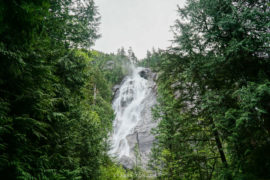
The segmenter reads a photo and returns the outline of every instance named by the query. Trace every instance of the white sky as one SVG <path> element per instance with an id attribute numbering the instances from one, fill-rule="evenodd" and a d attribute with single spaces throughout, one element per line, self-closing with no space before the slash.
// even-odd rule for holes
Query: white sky
<path id="1" fill-rule="evenodd" d="M 168 41 L 173 39 L 173 35 L 170 31 L 170 26 L 172 26 L 177 17 L 177 4 L 183 7 L 186 0 L 95 0 L 96 4 L 98 8 L 101 18 L 100 32 L 102 37 L 96 41 L 96 45 L 92 48 L 107 53 L 116 52 L 119 48 L 123 47 L 127 50 L 131 46 L 137 57 L 142 58 L 146 56 L 147 49 L 151 51 L 152 47 L 164 49 L 172 44 Z"/>

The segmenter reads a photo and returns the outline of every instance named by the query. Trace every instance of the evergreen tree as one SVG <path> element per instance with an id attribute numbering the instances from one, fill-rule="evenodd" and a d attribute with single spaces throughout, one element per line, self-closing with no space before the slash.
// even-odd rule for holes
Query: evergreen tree
<path id="1" fill-rule="evenodd" d="M 25 0 L 19 1 L 13 0 L 0 2 L 0 110 L 0 179 L 99 179 L 104 171 L 104 162 L 108 159 L 106 138 L 112 127 L 113 113 L 110 105 L 112 97 L 110 89 L 115 82 L 105 77 L 106 72 L 94 63 L 95 52 L 75 48 L 89 47 L 99 35 L 97 33 L 98 17 L 96 7 L 93 1 L 51 1 L 45 0 L 31 1 Z M 118 171 L 118 167 L 111 163 L 112 169 Z"/>
<path id="2" fill-rule="evenodd" d="M 165 151 L 161 159 L 162 175 L 168 178 L 177 179 L 177 177 L 181 179 L 268 179 L 270 170 L 269 161 L 269 126 L 268 122 L 269 108 L 267 101 L 269 97 L 269 31 L 269 1 L 249 1 L 245 0 L 237 1 L 228 0 L 222 1 L 214 0 L 189 0 L 184 8 L 178 8 L 181 20 L 177 20 L 174 28 L 176 46 L 163 55 L 159 68 L 160 76 L 159 85 L 160 103 L 156 111 L 158 116 L 161 120 L 157 129 L 158 147 L 161 151 Z"/>

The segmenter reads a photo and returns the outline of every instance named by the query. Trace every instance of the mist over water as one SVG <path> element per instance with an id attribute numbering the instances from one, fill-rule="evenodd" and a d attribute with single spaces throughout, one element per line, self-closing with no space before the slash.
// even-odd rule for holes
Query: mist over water
<path id="1" fill-rule="evenodd" d="M 150 142 L 146 141 L 151 147 L 152 139 L 153 139 L 150 133 L 150 129 L 149 123 L 145 123 L 148 121 L 151 122 L 151 108 L 150 108 L 155 100 L 152 96 L 153 96 L 153 92 L 154 82 L 147 79 L 147 71 L 148 69 L 140 67 L 132 67 L 132 73 L 125 78 L 121 85 L 113 102 L 113 107 L 116 116 L 113 125 L 114 129 L 111 140 L 112 148 L 108 153 L 120 159 L 124 157 L 134 160 L 134 147 L 137 143 L 139 147 L 143 145 L 144 140 L 141 141 L 142 133 L 147 136 L 145 140 L 150 139 L 147 137 L 151 137 Z M 146 153 L 150 152 L 150 148 L 148 148 Z M 139 151 L 144 151 L 142 147 Z M 135 137 L 131 140 L 133 135 Z M 149 126 L 149 128 L 146 127 Z"/>

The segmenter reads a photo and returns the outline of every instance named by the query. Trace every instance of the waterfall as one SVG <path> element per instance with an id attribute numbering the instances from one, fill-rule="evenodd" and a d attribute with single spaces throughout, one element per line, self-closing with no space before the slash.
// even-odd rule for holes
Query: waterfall
<path id="1" fill-rule="evenodd" d="M 152 143 L 154 139 L 153 135 L 150 132 L 153 127 L 155 127 L 155 124 L 152 120 L 151 111 L 151 107 L 156 103 L 155 84 L 153 80 L 154 76 L 155 76 L 149 69 L 140 67 L 134 67 L 131 74 L 126 77 L 119 88 L 117 94 L 114 99 L 113 104 L 113 108 L 115 112 L 115 119 L 113 125 L 114 130 L 111 138 L 112 148 L 109 152 L 110 155 L 116 156 L 123 165 L 129 168 L 132 168 L 135 159 L 134 150 L 135 145 L 138 144 L 142 160 L 142 164 L 145 165 L 148 159 L 148 156 L 150 152 Z"/>

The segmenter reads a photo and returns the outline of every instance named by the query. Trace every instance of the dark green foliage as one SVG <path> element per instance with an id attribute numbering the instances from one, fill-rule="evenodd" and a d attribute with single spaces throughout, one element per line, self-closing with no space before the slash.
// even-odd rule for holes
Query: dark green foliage
<path id="1" fill-rule="evenodd" d="M 97 10 L 93 0 L 82 0 L 78 1 L 68 0 L 63 1 L 61 0 L 50 0 L 50 13 L 45 22 L 46 26 L 46 30 L 45 32 L 49 35 L 51 39 L 55 40 L 56 43 L 63 43 L 66 47 L 70 47 L 89 48 L 99 36 L 97 27 L 99 24 L 99 18 Z"/>
<path id="2" fill-rule="evenodd" d="M 159 104 L 155 111 L 156 118 L 161 120 L 156 131 L 158 141 L 153 151 L 153 156 L 159 159 L 152 159 L 151 167 L 156 170 L 160 178 L 177 179 L 269 179 L 270 169 L 269 149 L 270 145 L 269 136 L 269 107 L 270 87 L 269 34 L 270 30 L 269 25 L 269 6 L 268 1 L 252 1 L 244 0 L 238 1 L 226 0 L 222 1 L 216 0 L 188 0 L 185 8 L 179 8 L 179 13 L 182 19 L 176 21 L 175 30 L 175 40 L 176 46 L 163 55 L 161 61 L 155 68 L 159 68 L 159 93 L 160 97 Z"/>
<path id="3" fill-rule="evenodd" d="M 75 49 L 91 46 L 98 36 L 97 32 L 98 18 L 96 8 L 93 1 L 49 1 L 45 0 L 27 1 L 10 0 L 12 1 L 0 1 L 0 139 L 0 179 L 99 179 L 104 169 L 100 170 L 107 156 L 107 146 L 106 139 L 112 127 L 113 113 L 110 104 L 112 99 L 111 86 L 116 82 L 106 78 L 106 73 L 94 63 L 95 52 Z"/>
<path id="4" fill-rule="evenodd" d="M 137 65 L 145 67 L 152 68 L 152 70 L 156 71 L 158 70 L 158 66 L 160 63 L 162 59 L 162 55 L 163 51 L 159 49 L 157 52 L 154 48 L 152 51 L 153 52 L 147 51 L 147 57 L 137 63 L 139 64 Z"/>

